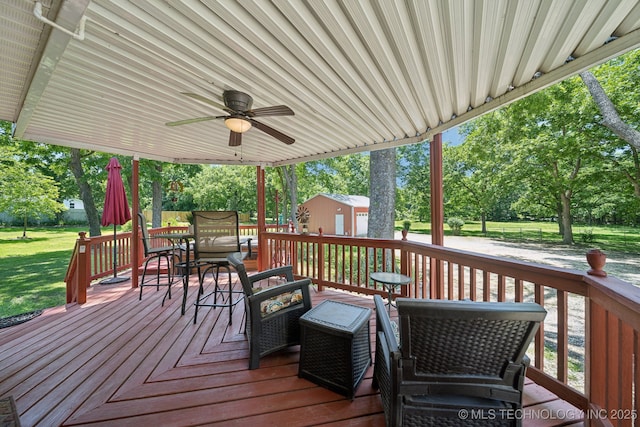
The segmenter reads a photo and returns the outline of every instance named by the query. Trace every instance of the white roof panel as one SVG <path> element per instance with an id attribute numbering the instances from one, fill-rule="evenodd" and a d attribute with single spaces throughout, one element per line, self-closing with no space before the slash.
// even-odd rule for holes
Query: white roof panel
<path id="1" fill-rule="evenodd" d="M 69 30 L 76 32 L 83 16 L 87 18 L 82 41 L 35 18 L 33 0 L 4 0 L 0 5 L 0 119 L 15 121 L 17 138 L 175 162 L 280 165 L 418 142 L 640 46 L 640 0 L 498 0 L 488 1 L 440 0 L 314 1 L 292 0 L 140 2 L 95 0 L 43 1 L 43 16 Z M 255 128 L 244 134 L 241 147 L 229 147 L 229 132 L 221 119 L 168 127 L 164 123 L 197 117 L 226 115 L 222 109 L 182 94 L 195 93 L 220 104 L 225 89 L 235 89 L 252 95 L 254 108 L 287 104 L 296 115 L 258 119 L 297 140 L 289 146 Z"/>

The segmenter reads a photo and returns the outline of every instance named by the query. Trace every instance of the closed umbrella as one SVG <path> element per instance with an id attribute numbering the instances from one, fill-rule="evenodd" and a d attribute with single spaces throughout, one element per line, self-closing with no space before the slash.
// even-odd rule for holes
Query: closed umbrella
<path id="1" fill-rule="evenodd" d="M 113 225 L 114 229 L 113 260 L 113 277 L 99 282 L 102 284 L 110 284 L 119 283 L 128 280 L 128 277 L 117 277 L 117 252 L 116 225 L 123 225 L 131 219 L 131 215 L 124 186 L 121 175 L 121 166 L 118 161 L 114 156 L 110 161 L 106 168 L 108 172 L 105 200 L 101 222 L 102 226 Z"/>

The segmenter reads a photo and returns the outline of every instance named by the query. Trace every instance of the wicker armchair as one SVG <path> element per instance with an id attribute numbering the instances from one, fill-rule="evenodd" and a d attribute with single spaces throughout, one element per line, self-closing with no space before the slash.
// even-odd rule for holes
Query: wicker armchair
<path id="1" fill-rule="evenodd" d="M 250 355 L 249 362 L 249 369 L 255 369 L 259 367 L 259 359 L 266 355 L 287 347 L 300 344 L 300 327 L 297 319 L 312 308 L 309 286 L 311 282 L 309 278 L 294 280 L 292 266 L 284 266 L 264 271 L 248 276 L 240 254 L 235 253 L 228 256 L 229 263 L 236 269 L 245 294 L 246 332 L 248 338 Z M 258 282 L 272 278 L 280 278 L 283 283 L 261 289 Z"/>
<path id="2" fill-rule="evenodd" d="M 381 297 L 375 295 L 376 317 L 376 354 L 373 385 L 380 390 L 387 426 L 467 426 L 472 425 L 521 426 L 522 393 L 528 360 L 525 353 L 547 312 L 536 303 L 498 303 L 488 302 L 419 300 L 398 298 L 399 331 L 393 328 Z"/>

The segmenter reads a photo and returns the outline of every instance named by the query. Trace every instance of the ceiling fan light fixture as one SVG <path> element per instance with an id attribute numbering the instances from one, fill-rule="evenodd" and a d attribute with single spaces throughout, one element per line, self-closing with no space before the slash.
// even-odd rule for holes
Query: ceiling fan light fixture
<path id="1" fill-rule="evenodd" d="M 252 126 L 250 122 L 242 118 L 234 117 L 229 117 L 225 119 L 225 124 L 227 128 L 234 132 L 239 133 L 243 133 L 249 130 Z"/>

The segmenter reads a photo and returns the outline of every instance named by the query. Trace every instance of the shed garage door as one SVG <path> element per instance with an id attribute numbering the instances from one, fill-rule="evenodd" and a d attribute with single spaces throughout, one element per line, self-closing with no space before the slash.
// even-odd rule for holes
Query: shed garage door
<path id="1" fill-rule="evenodd" d="M 359 236 L 366 236 L 368 232 L 368 213 L 357 213 L 356 216 L 356 235 Z"/>

